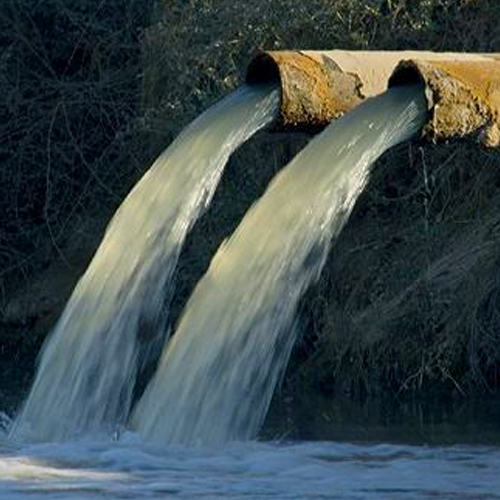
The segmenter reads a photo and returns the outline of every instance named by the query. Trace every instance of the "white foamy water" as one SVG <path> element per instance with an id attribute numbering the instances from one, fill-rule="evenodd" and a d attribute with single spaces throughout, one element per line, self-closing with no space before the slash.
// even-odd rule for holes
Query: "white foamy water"
<path id="1" fill-rule="evenodd" d="M 388 148 L 415 135 L 426 119 L 426 106 L 421 87 L 395 88 L 381 96 L 368 100 L 343 118 L 332 124 L 306 147 L 272 182 L 267 191 L 247 214 L 231 238 L 220 247 L 206 274 L 198 284 L 186 307 L 175 334 L 166 349 L 156 373 L 134 413 L 133 426 L 145 438 L 154 442 L 220 443 L 254 438 L 267 412 L 274 389 L 285 366 L 295 339 L 294 316 L 299 299 L 310 283 L 318 277 L 327 255 L 331 240 L 342 228 L 367 180 L 370 165 Z"/>
<path id="2" fill-rule="evenodd" d="M 199 214 L 210 202 L 224 166 L 233 151 L 256 132 L 274 119 L 280 103 L 277 89 L 244 86 L 211 108 L 187 127 L 136 185 L 114 216 L 88 269 L 77 285 L 62 315 L 44 347 L 33 387 L 13 430 L 14 437 L 41 440 L 65 439 L 87 432 L 111 432 L 127 418 L 137 367 L 139 349 L 145 344 L 161 350 L 166 324 L 165 298 L 169 296 L 172 277 L 185 236 Z"/>
<path id="3" fill-rule="evenodd" d="M 120 442 L 89 442 L 16 445 L 0 440 L 0 496 L 1 500 L 104 499 L 163 499 L 168 498 L 191 499 L 247 499 L 254 500 L 272 498 L 302 500 L 307 498 L 349 500 L 371 500 L 500 499 L 500 447 L 464 446 L 434 447 L 380 444 L 351 444 L 327 442 L 263 443 L 254 442 L 233 444 L 221 449 L 208 449 L 171 445 L 161 449 L 140 442 L 137 436 L 126 434 Z"/>

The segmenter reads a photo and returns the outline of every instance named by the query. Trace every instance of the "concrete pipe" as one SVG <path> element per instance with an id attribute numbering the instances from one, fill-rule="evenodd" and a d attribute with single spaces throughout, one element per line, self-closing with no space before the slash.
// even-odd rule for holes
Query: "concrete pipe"
<path id="1" fill-rule="evenodd" d="M 401 61 L 395 69 L 389 80 L 389 86 L 420 82 L 425 85 L 425 94 L 430 112 L 430 118 L 423 130 L 424 135 L 433 140 L 444 140 L 467 137 L 475 139 L 488 147 L 496 147 L 500 145 L 500 55 L 485 55 L 471 61 L 449 60 L 431 61 L 417 58 Z"/>
<path id="2" fill-rule="evenodd" d="M 388 85 L 397 85 L 418 81 L 424 83 L 432 119 L 424 130 L 427 135 L 436 139 L 443 139 L 477 133 L 487 145 L 495 145 L 495 138 L 498 131 L 498 107 L 495 103 L 498 99 L 497 85 L 500 81 L 497 75 L 500 70 L 500 55 L 443 53 L 408 51 L 381 52 L 375 51 L 349 51 L 335 50 L 322 52 L 308 51 L 279 51 L 262 53 L 253 59 L 248 67 L 246 81 L 250 84 L 269 82 L 279 82 L 281 89 L 281 107 L 277 129 L 316 131 L 354 107 L 365 98 L 379 94 L 386 90 Z M 463 89 L 463 99 L 459 102 L 466 102 L 466 88 L 473 102 L 480 102 L 478 115 L 472 113 L 472 102 L 468 103 L 468 112 L 460 112 L 451 96 L 458 88 Z M 449 88 L 448 97 L 443 101 L 440 93 Z M 454 119 L 446 118 L 452 107 Z M 470 91 L 472 85 L 480 87 Z M 471 122 L 465 123 L 472 115 Z"/>

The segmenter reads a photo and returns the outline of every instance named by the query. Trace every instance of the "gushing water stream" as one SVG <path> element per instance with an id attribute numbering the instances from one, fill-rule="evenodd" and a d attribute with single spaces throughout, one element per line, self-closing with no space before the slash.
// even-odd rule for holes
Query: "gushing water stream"
<path id="1" fill-rule="evenodd" d="M 244 86 L 211 108 L 192 123 L 157 160 L 131 192 L 118 210 L 108 227 L 105 236 L 88 269 L 77 285 L 63 313 L 43 350 L 34 384 L 12 431 L 13 436 L 41 440 L 62 440 L 89 432 L 111 432 L 127 418 L 136 374 L 140 343 L 137 336 L 147 337 L 159 350 L 165 335 L 166 323 L 165 298 L 170 295 L 173 274 L 185 236 L 198 216 L 211 200 L 224 166 L 233 151 L 256 132 L 274 119 L 279 105 L 278 91 L 273 88 Z"/>
<path id="2" fill-rule="evenodd" d="M 247 214 L 231 238 L 220 247 L 206 274 L 198 284 L 186 307 L 175 334 L 165 351 L 156 374 L 135 411 L 133 423 L 141 435 L 154 442 L 175 442 L 219 444 L 234 440 L 254 438 L 264 418 L 275 387 L 285 367 L 295 339 L 294 316 L 299 299 L 310 283 L 318 277 L 326 258 L 332 238 L 340 232 L 367 180 L 370 166 L 386 149 L 415 135 L 423 125 L 427 111 L 422 89 L 416 86 L 393 89 L 378 97 L 368 100 L 342 119 L 332 124 L 303 150 L 273 181 L 264 195 Z"/>

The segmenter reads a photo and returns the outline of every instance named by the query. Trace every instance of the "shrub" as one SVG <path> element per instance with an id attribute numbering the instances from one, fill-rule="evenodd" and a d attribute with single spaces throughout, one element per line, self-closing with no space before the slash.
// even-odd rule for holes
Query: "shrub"
<path id="1" fill-rule="evenodd" d="M 75 233 L 85 217 L 106 214 L 119 203 L 125 190 L 135 178 L 137 165 L 132 155 L 125 156 L 121 150 L 126 144 L 132 121 L 137 115 L 141 89 L 140 32 L 148 15 L 143 2 L 136 0 L 71 1 L 50 0 L 4 0 L 0 14 L 0 32 L 2 51 L 0 58 L 0 108 L 1 112 L 0 153 L 0 289 L 20 275 L 45 265 L 52 256 L 65 260 L 63 248 Z"/>

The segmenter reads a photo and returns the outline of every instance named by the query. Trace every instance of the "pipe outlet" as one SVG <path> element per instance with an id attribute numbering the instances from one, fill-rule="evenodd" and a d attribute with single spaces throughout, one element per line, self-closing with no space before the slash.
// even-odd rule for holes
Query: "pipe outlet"
<path id="1" fill-rule="evenodd" d="M 272 51 L 259 54 L 249 63 L 245 80 L 248 84 L 269 83 L 279 83 L 281 90 L 281 107 L 276 129 L 316 132 L 355 107 L 364 99 L 384 92 L 389 86 L 421 82 L 424 86 L 431 117 L 424 129 L 424 134 L 431 139 L 440 140 L 474 135 L 489 147 L 500 144 L 500 55 L 490 54 L 442 53 L 413 51 L 334 51 Z"/>

